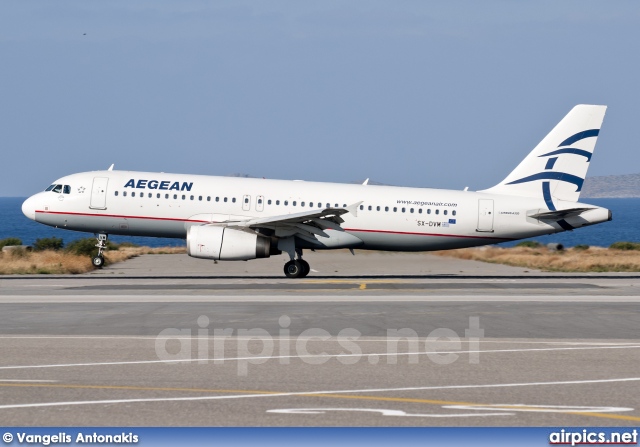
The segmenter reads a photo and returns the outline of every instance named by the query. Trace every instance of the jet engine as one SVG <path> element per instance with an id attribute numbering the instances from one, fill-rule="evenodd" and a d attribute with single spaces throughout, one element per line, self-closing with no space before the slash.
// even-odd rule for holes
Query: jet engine
<path id="1" fill-rule="evenodd" d="M 261 258 L 268 258 L 270 255 L 270 238 L 256 233 L 229 228 L 224 226 L 204 225 L 189 227 L 187 233 L 187 252 L 190 257 L 219 260 L 247 260 Z"/>

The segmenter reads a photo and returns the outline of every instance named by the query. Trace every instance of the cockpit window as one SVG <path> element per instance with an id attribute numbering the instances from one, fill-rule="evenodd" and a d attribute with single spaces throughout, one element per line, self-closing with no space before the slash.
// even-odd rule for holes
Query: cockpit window
<path id="1" fill-rule="evenodd" d="M 47 192 L 52 190 L 56 185 L 50 185 L 45 191 Z"/>
<path id="2" fill-rule="evenodd" d="M 55 185 L 55 187 L 51 190 L 55 193 L 59 193 L 63 191 L 62 190 L 63 185 Z"/>
<path id="3" fill-rule="evenodd" d="M 71 193 L 71 189 L 70 185 L 64 185 L 63 189 L 63 193 L 65 194 L 69 194 Z"/>

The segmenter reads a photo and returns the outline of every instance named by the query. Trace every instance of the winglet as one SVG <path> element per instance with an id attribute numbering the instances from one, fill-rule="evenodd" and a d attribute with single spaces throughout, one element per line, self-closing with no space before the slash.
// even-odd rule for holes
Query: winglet
<path id="1" fill-rule="evenodd" d="M 345 209 L 356 217 L 357 217 L 357 213 L 358 207 L 364 202 L 362 201 L 355 203 L 344 208 Z"/>
<path id="2" fill-rule="evenodd" d="M 369 179 L 368 177 L 362 184 L 363 185 L 368 185 Z"/>
<path id="3" fill-rule="evenodd" d="M 114 167 L 114 164 L 110 164 L 112 165 L 108 168 L 108 171 L 112 171 Z"/>

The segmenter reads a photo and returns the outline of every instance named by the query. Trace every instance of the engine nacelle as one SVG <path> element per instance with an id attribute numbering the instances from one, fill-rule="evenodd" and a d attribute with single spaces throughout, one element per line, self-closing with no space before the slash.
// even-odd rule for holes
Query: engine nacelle
<path id="1" fill-rule="evenodd" d="M 262 235 L 229 228 L 222 226 L 207 225 L 195 226 L 189 226 L 187 233 L 187 252 L 190 257 L 219 260 L 247 260 L 261 258 L 268 258 L 270 255 L 270 238 Z"/>

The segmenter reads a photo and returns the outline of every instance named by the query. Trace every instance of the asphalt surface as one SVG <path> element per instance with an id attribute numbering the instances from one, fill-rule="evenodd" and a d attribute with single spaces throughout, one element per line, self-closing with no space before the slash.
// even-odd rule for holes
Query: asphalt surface
<path id="1" fill-rule="evenodd" d="M 311 254 L 307 259 L 316 271 L 303 281 L 280 278 L 281 259 L 270 259 L 268 264 L 195 262 L 181 255 L 144 256 L 85 276 L 6 277 L 0 280 L 0 413 L 4 425 L 155 426 L 412 426 L 425 425 L 466 426 L 572 426 L 637 425 L 640 421 L 640 311 L 640 276 L 631 274 L 581 275 L 553 274 L 425 255 L 369 254 L 364 256 Z"/>

